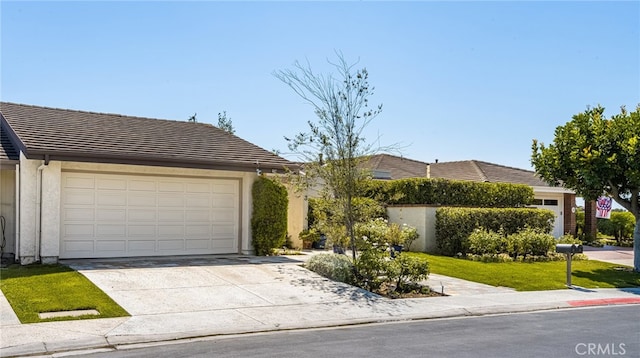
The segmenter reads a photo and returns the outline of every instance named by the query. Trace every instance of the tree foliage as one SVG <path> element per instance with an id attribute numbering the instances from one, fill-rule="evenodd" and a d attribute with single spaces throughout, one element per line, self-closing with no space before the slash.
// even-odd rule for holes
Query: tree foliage
<path id="1" fill-rule="evenodd" d="M 306 174 L 310 181 L 317 179 L 325 185 L 327 196 L 333 198 L 343 214 L 344 226 L 351 248 L 355 249 L 353 227 L 356 220 L 353 202 L 359 188 L 370 176 L 368 170 L 362 168 L 360 164 L 366 156 L 372 154 L 372 146 L 366 143 L 363 132 L 366 127 L 382 110 L 382 105 L 370 107 L 369 98 L 374 92 L 374 87 L 369 85 L 367 68 L 356 69 L 357 62 L 352 64 L 348 63 L 341 53 L 337 53 L 337 61 L 330 62 L 336 74 L 325 74 L 315 73 L 309 64 L 294 63 L 293 68 L 274 72 L 274 76 L 290 87 L 296 94 L 313 107 L 316 115 L 316 121 L 308 121 L 308 131 L 300 133 L 292 138 L 286 138 L 290 150 L 301 155 L 304 162 Z"/>
<path id="2" fill-rule="evenodd" d="M 622 107 L 620 113 L 608 118 L 604 117 L 604 107 L 587 108 L 584 112 L 574 115 L 572 120 L 556 128 L 554 142 L 547 146 L 534 139 L 532 147 L 532 162 L 537 172 L 543 180 L 553 185 L 561 185 L 574 191 L 588 200 L 592 200 L 603 194 L 608 194 L 619 204 L 634 215 L 636 222 L 634 234 L 634 269 L 640 272 L 640 104 L 631 113 Z"/>
<path id="3" fill-rule="evenodd" d="M 221 112 L 223 113 L 218 113 L 218 118 L 217 127 L 231 134 L 235 134 L 235 128 L 234 128 L 232 123 L 231 118 L 228 117 L 226 111 Z"/>

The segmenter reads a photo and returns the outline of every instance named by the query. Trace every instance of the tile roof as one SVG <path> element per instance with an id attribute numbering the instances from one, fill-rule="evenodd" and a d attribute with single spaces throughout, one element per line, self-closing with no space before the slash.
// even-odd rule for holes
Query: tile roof
<path id="1" fill-rule="evenodd" d="M 428 163 L 386 154 L 370 156 L 369 165 L 372 170 L 391 172 L 391 179 L 396 179 L 418 177 L 427 177 L 427 166 L 429 166 L 430 178 L 441 178 L 455 180 L 464 180 L 482 182 L 494 182 L 523 184 L 534 186 L 547 187 L 549 185 L 543 181 L 532 171 L 495 164 L 482 161 L 474 160 L 432 163 Z"/>
<path id="2" fill-rule="evenodd" d="M 286 166 L 295 169 L 295 164 L 270 152 L 210 124 L 147 118 L 44 107 L 29 105 L 1 102 L 0 109 L 3 125 L 8 125 L 9 137 L 14 139 L 13 144 L 23 151 L 26 157 L 32 159 L 41 159 L 48 155 L 50 160 L 87 161 L 114 163 L 219 169 L 254 170 L 258 167 L 263 170 L 282 169 Z"/>
<path id="3" fill-rule="evenodd" d="M 17 151 L 12 144 L 8 136 L 8 132 L 0 127 L 0 161 L 11 160 L 11 161 L 19 159 L 19 155 Z"/>

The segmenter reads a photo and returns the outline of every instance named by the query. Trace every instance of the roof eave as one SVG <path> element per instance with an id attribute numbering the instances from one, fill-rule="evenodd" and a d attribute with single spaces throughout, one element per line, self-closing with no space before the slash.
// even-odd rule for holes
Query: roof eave
<path id="1" fill-rule="evenodd" d="M 293 163 L 287 165 L 284 163 L 274 163 L 264 162 L 254 163 L 198 159 L 163 158 L 151 157 L 144 155 L 117 155 L 111 154 L 97 155 L 93 153 L 67 152 L 51 150 L 33 149 L 28 149 L 24 153 L 28 159 L 32 159 L 56 161 L 89 162 L 97 163 L 118 164 L 153 166 L 179 167 L 186 168 L 223 170 L 251 172 L 257 170 L 275 172 L 279 173 L 288 170 L 296 170 L 299 168 Z"/>

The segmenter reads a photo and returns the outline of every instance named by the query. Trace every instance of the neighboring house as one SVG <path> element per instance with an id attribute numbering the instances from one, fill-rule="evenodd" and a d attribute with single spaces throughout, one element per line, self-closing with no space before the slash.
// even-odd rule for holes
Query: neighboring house
<path id="1" fill-rule="evenodd" d="M 281 172 L 286 167 L 296 167 L 293 163 L 240 138 L 208 124 L 145 118 L 34 106 L 2 102 L 0 106 L 0 212 L 5 222 L 5 253 L 14 254 L 16 259 L 23 264 L 39 261 L 44 263 L 55 262 L 60 258 L 85 258 L 242 253 L 252 253 L 250 222 L 252 205 L 251 187 L 259 172 Z"/>
<path id="2" fill-rule="evenodd" d="M 369 160 L 369 165 L 372 170 L 375 179 L 397 179 L 419 177 L 438 178 L 484 182 L 522 184 L 532 186 L 536 202 L 531 206 L 552 210 L 556 215 L 553 233 L 554 237 L 559 237 L 566 233 L 575 233 L 575 193 L 564 188 L 550 186 L 544 182 L 532 171 L 475 160 L 427 163 L 391 155 L 382 154 L 372 156 Z"/>

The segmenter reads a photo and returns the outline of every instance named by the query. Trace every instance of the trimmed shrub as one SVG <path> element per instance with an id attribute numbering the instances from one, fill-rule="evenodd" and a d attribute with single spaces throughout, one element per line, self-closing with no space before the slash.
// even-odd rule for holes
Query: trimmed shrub
<path id="1" fill-rule="evenodd" d="M 313 256 L 305 263 L 305 267 L 310 270 L 330 279 L 336 281 L 350 284 L 354 283 L 353 265 L 350 259 L 345 255 L 328 253 L 326 254 L 318 254 Z"/>
<path id="2" fill-rule="evenodd" d="M 510 255 L 515 258 L 519 256 L 548 256 L 549 252 L 555 251 L 556 240 L 552 235 L 544 233 L 528 228 L 516 233 L 507 236 L 507 250 Z"/>
<path id="3" fill-rule="evenodd" d="M 507 240 L 504 234 L 484 229 L 475 229 L 468 238 L 468 253 L 475 255 L 489 255 L 487 256 L 497 255 L 502 253 L 506 253 Z"/>
<path id="4" fill-rule="evenodd" d="M 460 208 L 444 207 L 436 209 L 436 242 L 438 250 L 444 255 L 453 256 L 459 253 L 466 254 L 469 247 L 468 239 L 475 229 L 483 228 L 495 232 L 501 231 L 506 235 L 516 233 L 526 228 L 530 228 L 538 232 L 546 233 L 551 232 L 555 216 L 553 212 L 545 209 L 525 208 Z"/>
<path id="5" fill-rule="evenodd" d="M 253 207 L 251 220 L 252 238 L 252 242 L 256 255 L 263 256 L 272 254 L 273 250 L 281 247 L 285 244 L 287 232 L 287 221 L 288 197 L 286 188 L 281 184 L 264 176 L 260 176 L 254 183 L 252 189 Z"/>
<path id="6" fill-rule="evenodd" d="M 389 280 L 395 283 L 395 291 L 401 293 L 412 291 L 419 283 L 419 282 L 427 279 L 429 274 L 429 265 L 427 261 L 413 257 L 407 256 L 399 253 L 391 263 L 388 275 Z"/>
<path id="7" fill-rule="evenodd" d="M 520 207 L 531 204 L 534 198 L 533 190 L 530 186 L 518 184 L 498 183 L 486 183 L 440 179 L 418 178 L 409 178 L 389 181 L 371 181 L 364 190 L 364 196 L 376 199 L 388 205 L 403 204 L 436 205 L 475 207 Z"/>
<path id="8" fill-rule="evenodd" d="M 356 246 L 358 249 L 365 248 L 369 245 L 373 245 L 385 247 L 392 245 L 396 245 L 405 246 L 407 251 L 412 242 L 420 236 L 415 228 L 405 224 L 401 225 L 394 223 L 388 223 L 387 219 L 378 218 L 370 221 L 355 224 L 354 229 L 356 240 Z"/>

